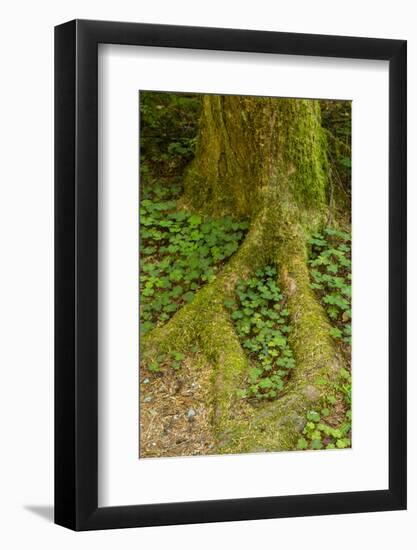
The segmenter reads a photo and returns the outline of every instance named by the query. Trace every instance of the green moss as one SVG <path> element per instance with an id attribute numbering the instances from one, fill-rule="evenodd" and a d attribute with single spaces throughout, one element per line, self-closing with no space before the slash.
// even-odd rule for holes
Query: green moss
<path id="1" fill-rule="evenodd" d="M 248 168 L 245 163 L 245 142 L 241 138 L 240 129 L 234 126 L 236 121 L 230 116 L 229 105 L 229 99 L 222 96 L 204 96 L 199 135 L 195 159 L 186 173 L 184 203 L 197 210 L 220 216 L 233 212 L 234 216 L 247 217 L 251 210 L 249 206 L 252 194 L 251 190 L 246 184 L 249 175 Z"/>
<path id="2" fill-rule="evenodd" d="M 306 248 L 301 242 L 299 253 L 294 253 L 292 249 L 288 253 L 283 246 L 277 258 L 280 276 L 280 284 L 286 293 L 291 316 L 293 329 L 290 335 L 290 342 L 294 350 L 298 364 L 304 365 L 302 369 L 297 369 L 302 377 L 301 381 L 307 380 L 312 384 L 318 373 L 323 377 L 327 376 L 332 379 L 340 366 L 341 360 L 336 351 L 332 340 L 329 334 L 329 323 L 323 309 L 319 303 L 310 287 L 310 282 L 306 259 Z"/>
<path id="3" fill-rule="evenodd" d="M 315 100 L 287 99 L 280 104 L 279 128 L 280 144 L 280 149 L 284 162 L 287 167 L 287 175 L 289 184 L 292 189 L 294 199 L 297 204 L 309 210 L 316 209 L 321 210 L 326 204 L 327 174 L 328 170 L 326 152 L 327 146 L 325 134 L 321 126 L 320 102 Z"/>
<path id="4" fill-rule="evenodd" d="M 241 266 L 240 272 L 244 271 L 245 249 L 241 250 L 239 256 L 230 262 L 225 271 L 214 281 L 198 291 L 193 302 L 182 307 L 169 322 L 145 335 L 141 340 L 141 355 L 145 360 L 149 360 L 161 353 L 184 352 L 188 351 L 193 344 L 197 343 L 201 351 L 213 366 L 213 381 L 216 387 L 215 392 L 220 417 L 224 415 L 230 407 L 230 401 L 235 394 L 235 389 L 241 383 L 242 377 L 247 367 L 247 361 L 223 304 L 224 299 L 233 292 L 234 284 L 234 271 L 233 266 Z"/>
<path id="5" fill-rule="evenodd" d="M 262 254 L 265 235 L 265 222 L 260 217 L 254 223 L 242 246 L 217 279 L 197 292 L 195 300 L 181 309 L 165 326 L 154 330 L 142 339 L 141 345 L 144 356 L 149 357 L 161 352 L 186 351 L 196 342 L 212 368 L 213 396 L 213 427 L 218 444 L 215 451 L 221 453 L 255 452 L 262 450 L 276 451 L 294 449 L 299 435 L 300 423 L 311 407 L 322 407 L 325 403 L 325 397 L 332 389 L 341 365 L 340 359 L 329 336 L 328 323 L 323 311 L 310 289 L 304 246 L 296 235 L 286 241 L 287 247 L 281 245 L 276 260 L 281 274 L 279 282 L 287 297 L 287 306 L 290 311 L 292 330 L 289 337 L 296 361 L 296 367 L 288 384 L 285 396 L 276 401 L 256 407 L 243 403 L 237 406 L 236 389 L 240 387 L 247 372 L 248 364 L 223 303 L 225 298 L 230 297 L 237 279 L 249 276 L 252 270 L 276 249 L 273 245 L 269 252 Z M 239 406 L 244 408 L 239 414 Z"/>
<path id="6" fill-rule="evenodd" d="M 325 397 L 333 386 L 342 362 L 329 335 L 329 325 L 323 310 L 312 292 L 306 263 L 307 255 L 305 243 L 312 233 L 322 226 L 326 217 L 327 171 L 324 134 L 321 129 L 318 101 L 228 96 L 205 96 L 196 157 L 185 178 L 185 193 L 182 199 L 183 206 L 216 215 L 250 216 L 251 224 L 248 234 L 237 252 L 214 281 L 198 291 L 193 302 L 185 306 L 165 325 L 153 331 L 142 340 L 142 353 L 153 354 L 163 350 L 185 351 L 197 342 L 212 369 L 214 417 L 213 426 L 218 444 L 215 452 L 226 453 L 290 450 L 295 448 L 304 418 L 312 406 L 319 407 L 325 405 Z M 292 326 L 289 340 L 296 362 L 284 396 L 274 402 L 254 407 L 242 401 L 236 403 L 236 392 L 249 367 L 222 301 L 233 294 L 236 280 L 248 277 L 252 271 L 271 263 L 276 263 L 280 274 L 279 285 L 286 295 Z"/>
<path id="7" fill-rule="evenodd" d="M 276 201 L 294 204 L 298 209 L 298 219 L 308 210 L 308 218 L 316 217 L 315 210 L 321 211 L 326 208 L 327 180 L 326 137 L 321 127 L 319 102 L 315 100 L 230 96 L 204 96 L 196 156 L 185 178 L 184 204 L 196 209 L 218 215 L 229 213 L 240 216 L 253 216 L 265 206 L 265 196 L 274 196 Z"/>
<path id="8" fill-rule="evenodd" d="M 287 241 L 287 246 L 281 246 L 276 260 L 280 274 L 279 281 L 287 296 L 287 306 L 290 311 L 292 328 L 289 339 L 296 361 L 296 367 L 288 384 L 286 394 L 276 402 L 265 404 L 256 408 L 246 408 L 242 418 L 230 418 L 222 424 L 221 429 L 218 433 L 219 445 L 218 452 L 225 453 L 290 450 L 295 448 L 308 410 L 325 407 L 326 397 L 332 392 L 343 363 L 329 335 L 329 324 L 322 308 L 311 291 L 306 261 L 306 250 L 303 242 L 294 237 Z"/>

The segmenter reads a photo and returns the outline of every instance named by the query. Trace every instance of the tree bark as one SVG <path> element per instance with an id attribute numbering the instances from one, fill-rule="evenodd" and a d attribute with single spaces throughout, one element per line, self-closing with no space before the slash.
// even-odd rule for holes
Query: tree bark
<path id="1" fill-rule="evenodd" d="M 284 99 L 231 96 L 204 96 L 196 157 L 187 175 L 185 189 L 186 198 L 194 208 L 212 213 L 253 216 L 273 194 L 279 202 L 287 201 L 307 210 L 320 210 L 325 206 L 327 177 L 325 136 L 321 127 L 319 102 L 314 100 Z"/>

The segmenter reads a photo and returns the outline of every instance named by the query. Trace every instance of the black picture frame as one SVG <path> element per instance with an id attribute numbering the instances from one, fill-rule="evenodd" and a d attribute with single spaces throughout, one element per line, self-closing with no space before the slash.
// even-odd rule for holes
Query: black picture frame
<path id="1" fill-rule="evenodd" d="M 205 28 L 97 21 L 74 20 L 55 27 L 55 523 L 76 530 L 85 530 L 317 515 L 406 509 L 406 41 L 214 28 Z M 98 43 L 151 46 L 378 60 L 389 61 L 389 476 L 389 489 L 328 494 L 314 494 L 110 507 L 98 507 L 98 313 L 98 61 Z"/>

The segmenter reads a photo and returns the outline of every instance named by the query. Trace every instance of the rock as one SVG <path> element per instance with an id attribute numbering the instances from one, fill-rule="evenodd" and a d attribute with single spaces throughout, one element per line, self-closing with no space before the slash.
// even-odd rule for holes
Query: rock
<path id="1" fill-rule="evenodd" d="M 193 421 L 196 415 L 196 412 L 191 408 L 190 408 L 187 413 L 187 417 L 189 421 Z"/>
<path id="2" fill-rule="evenodd" d="M 288 426 L 293 428 L 298 432 L 302 432 L 306 424 L 306 419 L 296 414 L 291 414 L 281 418 L 279 422 L 278 421 L 278 426 Z"/>
<path id="3" fill-rule="evenodd" d="M 293 415 L 292 419 L 292 424 L 296 430 L 297 432 L 301 433 L 305 427 L 307 421 L 306 420 L 306 419 L 298 415 Z"/>
<path id="4" fill-rule="evenodd" d="M 143 384 L 148 384 L 149 382 L 149 378 L 145 378 L 143 381 Z"/>
<path id="5" fill-rule="evenodd" d="M 145 397 L 143 401 L 145 402 L 143 403 L 148 403 L 152 401 L 152 397 L 150 396 L 146 396 L 148 397 Z"/>
<path id="6" fill-rule="evenodd" d="M 320 391 L 315 387 L 311 385 L 307 385 L 306 387 L 301 390 L 301 392 L 306 398 L 308 400 L 311 402 L 314 402 L 320 399 Z"/>

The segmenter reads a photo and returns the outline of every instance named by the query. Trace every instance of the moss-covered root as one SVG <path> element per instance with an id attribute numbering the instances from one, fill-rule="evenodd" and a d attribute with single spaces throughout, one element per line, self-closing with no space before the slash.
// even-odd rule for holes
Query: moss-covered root
<path id="1" fill-rule="evenodd" d="M 264 215 L 260 215 L 252 222 L 251 227 L 242 245 L 215 280 L 199 290 L 195 296 L 193 302 L 184 306 L 164 325 L 153 330 L 141 339 L 141 357 L 146 360 L 151 360 L 160 353 L 176 351 L 187 352 L 194 344 L 198 345 L 213 370 L 213 390 L 212 394 L 213 416 L 213 428 L 220 441 L 224 440 L 223 433 L 227 434 L 230 418 L 237 396 L 236 390 L 242 387 L 247 373 L 248 363 L 223 302 L 233 295 L 237 279 L 249 276 L 251 272 L 270 260 L 271 248 L 266 246 L 265 231 L 266 225 Z"/>
<path id="2" fill-rule="evenodd" d="M 289 255 L 286 260 L 286 265 L 281 265 L 280 274 L 280 285 L 287 297 L 287 306 L 290 312 L 292 325 L 292 331 L 289 338 L 298 367 L 294 369 L 291 382 L 291 391 L 288 400 L 292 405 L 293 413 L 304 415 L 309 409 L 324 406 L 326 396 L 332 393 L 335 382 L 338 378 L 344 363 L 335 343 L 330 334 L 331 326 L 322 307 L 311 289 L 305 254 L 301 253 Z"/>
<path id="3" fill-rule="evenodd" d="M 265 255 L 263 220 L 259 216 L 252 224 L 245 240 L 217 278 L 196 292 L 193 302 L 184 306 L 164 325 L 153 330 L 141 339 L 141 352 L 144 357 L 152 356 L 161 352 L 178 351 L 186 351 L 203 336 L 203 340 L 206 340 L 205 334 L 212 321 L 220 323 L 220 318 L 228 319 L 223 307 L 223 301 L 233 294 L 235 285 L 238 278 L 245 278 L 255 269 L 264 264 L 267 259 Z M 221 333 L 220 327 L 217 334 L 212 334 L 212 341 L 209 347 L 216 346 L 216 341 Z M 234 332 L 229 321 L 227 332 Z"/>
<path id="4" fill-rule="evenodd" d="M 160 353 L 166 353 L 174 351 L 187 352 L 194 344 L 198 345 L 213 370 L 213 393 L 212 402 L 214 413 L 213 422 L 216 433 L 222 431 L 222 426 L 228 419 L 236 397 L 236 389 L 242 386 L 247 373 L 248 363 L 223 302 L 233 294 L 237 279 L 248 275 L 264 261 L 261 243 L 262 242 L 260 225 L 257 221 L 252 226 L 240 248 L 218 277 L 197 292 L 192 303 L 185 305 L 164 325 L 153 330 L 141 339 L 141 357 L 146 360 L 151 360 Z"/>
<path id="5" fill-rule="evenodd" d="M 218 427 L 227 419 L 236 397 L 236 388 L 241 386 L 248 367 L 247 360 L 223 304 L 225 294 L 220 283 L 225 281 L 217 281 L 200 290 L 192 303 L 183 307 L 167 325 L 153 331 L 143 338 L 141 345 L 143 355 L 151 357 L 163 351 L 188 351 L 193 343 L 197 343 L 200 349 L 213 369 L 212 381 L 213 385 L 212 404 L 214 412 L 213 424 Z"/>
<path id="6" fill-rule="evenodd" d="M 325 397 L 332 391 L 334 382 L 342 365 L 342 361 L 329 334 L 330 326 L 323 310 L 310 288 L 306 251 L 295 231 L 285 244 L 281 240 L 277 262 L 281 289 L 287 297 L 287 307 L 290 312 L 292 327 L 290 341 L 296 362 L 284 396 L 277 400 L 254 407 L 243 402 L 236 408 L 236 390 L 242 386 L 248 367 L 247 360 L 223 304 L 224 299 L 233 293 L 237 278 L 249 275 L 252 269 L 256 269 L 259 263 L 268 260 L 260 250 L 264 237 L 264 220 L 260 219 L 254 222 L 246 240 L 218 278 L 198 291 L 193 302 L 183 307 L 168 323 L 145 336 L 141 342 L 141 354 L 144 358 L 166 351 L 188 351 L 194 343 L 198 344 L 213 369 L 213 426 L 218 443 L 216 452 L 229 453 L 290 450 L 294 448 L 305 423 L 306 414 L 310 409 L 323 407 Z"/>
<path id="7" fill-rule="evenodd" d="M 278 264 L 279 268 L 280 285 L 287 299 L 287 305 L 291 315 L 292 329 L 290 336 L 290 342 L 299 368 L 294 371 L 293 382 L 299 386 L 305 383 L 316 384 L 319 379 L 319 385 L 324 386 L 324 380 L 333 381 L 342 366 L 342 359 L 333 340 L 330 335 L 331 326 L 325 313 L 310 286 L 310 280 L 307 265 L 306 253 L 304 247 L 298 252 L 290 254 L 285 258 L 279 260 Z"/>
<path id="8" fill-rule="evenodd" d="M 237 398 L 237 389 L 241 386 L 247 373 L 248 365 L 247 359 L 232 326 L 228 315 L 219 303 L 219 307 L 213 310 L 213 316 L 211 322 L 207 324 L 204 331 L 200 335 L 200 343 L 208 360 L 213 367 L 213 394 L 212 398 L 213 412 L 213 426 L 215 433 L 221 432 L 223 424 L 227 423 Z"/>
<path id="9" fill-rule="evenodd" d="M 286 250 L 282 249 L 278 259 L 279 284 L 287 298 L 287 308 L 290 313 L 292 329 L 289 338 L 296 362 L 284 396 L 273 402 L 261 404 L 254 408 L 246 405 L 240 420 L 230 419 L 223 425 L 219 451 L 223 453 L 232 453 L 293 450 L 306 422 L 306 416 L 309 410 L 319 410 L 325 406 L 325 398 L 332 393 L 343 362 L 329 334 L 330 326 L 323 309 L 311 290 L 304 247 L 289 246 Z"/>

